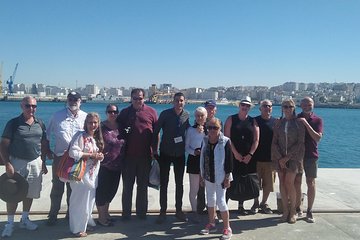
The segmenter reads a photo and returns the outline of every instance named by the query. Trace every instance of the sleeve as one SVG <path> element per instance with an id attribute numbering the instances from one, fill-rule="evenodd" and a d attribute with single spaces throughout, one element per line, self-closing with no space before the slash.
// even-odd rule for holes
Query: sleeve
<path id="1" fill-rule="evenodd" d="M 14 119 L 10 119 L 12 120 L 8 121 L 4 129 L 2 136 L 2 138 L 6 138 L 11 140 L 13 137 L 13 133 L 14 135 L 13 130 L 14 126 L 12 126 L 16 123 L 14 123 Z"/>
<path id="2" fill-rule="evenodd" d="M 279 139 L 279 134 L 280 124 L 278 127 L 274 127 L 273 134 L 273 136 L 271 148 L 271 158 L 273 163 L 276 164 L 278 163 L 279 159 L 281 159 L 283 157 L 280 150 Z"/>
<path id="3" fill-rule="evenodd" d="M 187 129 L 185 136 L 185 151 L 189 154 L 194 155 L 194 152 L 195 150 L 191 145 L 192 131 L 189 129 Z"/>
<path id="4" fill-rule="evenodd" d="M 202 147 L 200 157 L 200 176 L 203 177 L 204 175 L 203 176 L 204 172 L 204 156 L 206 149 L 206 144 L 204 140 L 202 142 Z"/>
<path id="5" fill-rule="evenodd" d="M 233 168 L 233 156 L 231 148 L 231 142 L 229 139 L 226 143 L 225 148 L 225 159 L 224 168 L 225 174 L 228 174 L 232 172 Z"/>
<path id="6" fill-rule="evenodd" d="M 153 146 L 157 146 L 154 148 L 157 148 L 159 139 L 158 136 L 159 133 L 163 125 L 164 119 L 164 112 L 161 112 L 156 124 L 155 125 L 153 136 Z"/>
<path id="7" fill-rule="evenodd" d="M 83 155 L 85 145 L 84 142 L 83 132 L 79 133 L 81 134 L 75 134 L 70 144 L 69 151 L 69 156 L 73 158 L 74 158 L 75 161 L 79 161 Z"/>

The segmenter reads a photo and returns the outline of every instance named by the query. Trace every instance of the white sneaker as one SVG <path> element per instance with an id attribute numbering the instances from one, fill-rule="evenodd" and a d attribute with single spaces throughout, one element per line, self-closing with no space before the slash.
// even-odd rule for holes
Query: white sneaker
<path id="1" fill-rule="evenodd" d="M 3 237 L 1 238 L 7 237 L 11 237 L 14 230 L 14 225 L 13 223 L 9 224 L 11 223 L 7 223 L 5 226 L 1 236 Z"/>
<path id="2" fill-rule="evenodd" d="M 223 234 L 220 239 L 223 240 L 227 240 L 231 239 L 232 235 L 232 231 L 231 228 L 228 228 L 223 230 Z"/>
<path id="3" fill-rule="evenodd" d="M 38 227 L 39 226 L 29 220 L 29 218 L 25 218 L 27 219 L 22 219 L 21 218 L 19 227 L 22 228 L 33 231 L 36 230 L 37 230 Z"/>

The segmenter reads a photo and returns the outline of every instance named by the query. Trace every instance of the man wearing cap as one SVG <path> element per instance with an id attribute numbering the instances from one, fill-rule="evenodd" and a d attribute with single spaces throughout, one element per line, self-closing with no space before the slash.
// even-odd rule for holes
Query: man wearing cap
<path id="1" fill-rule="evenodd" d="M 66 108 L 54 113 L 49 122 L 47 128 L 47 138 L 49 141 L 54 140 L 54 145 L 52 169 L 52 187 L 50 195 L 51 203 L 47 224 L 50 226 L 56 224 L 57 218 L 61 205 L 62 196 L 64 192 L 64 183 L 60 181 L 56 173 L 58 165 L 62 156 L 67 149 L 72 138 L 78 131 L 83 130 L 86 116 L 87 115 L 84 111 L 80 110 L 81 100 L 81 95 L 77 92 L 72 91 L 67 96 Z M 69 199 L 71 192 L 69 184 L 67 183 L 67 202 L 69 205 Z"/>
<path id="2" fill-rule="evenodd" d="M 42 185 L 42 174 L 47 172 L 45 164 L 45 159 L 44 149 L 48 148 L 48 143 L 46 139 L 46 131 L 42 121 L 35 116 L 37 105 L 36 99 L 30 96 L 23 98 L 21 102 L 22 114 L 18 117 L 12 119 L 6 124 L 0 144 L 0 152 L 5 165 L 7 177 L 12 179 L 21 185 L 16 184 L 20 189 L 12 193 L 8 191 L 12 196 L 5 196 L 1 198 L 6 200 L 7 207 L 8 221 L 2 233 L 2 237 L 10 237 L 14 229 L 14 217 L 19 200 L 23 202 L 23 210 L 20 222 L 20 228 L 24 228 L 28 230 L 35 230 L 39 227 L 29 220 L 29 213 L 34 199 L 40 198 L 40 194 Z M 24 189 L 19 173 L 28 183 L 28 189 Z M 1 182 L 2 188 L 7 186 L 7 183 Z"/>
<path id="3" fill-rule="evenodd" d="M 306 128 L 305 139 L 305 154 L 303 162 L 306 179 L 307 187 L 307 201 L 308 203 L 306 217 L 306 221 L 310 223 L 314 223 L 315 219 L 313 216 L 312 209 L 315 197 L 316 190 L 315 185 L 315 180 L 317 176 L 318 162 L 319 153 L 318 152 L 318 143 L 321 139 L 323 134 L 323 122 L 321 118 L 314 114 L 313 110 L 314 108 L 314 103 L 313 99 L 309 97 L 306 97 L 301 100 L 301 104 L 302 112 L 297 115 Z M 302 209 L 300 208 L 301 202 L 301 193 L 302 173 L 298 173 L 295 180 L 295 184 L 297 195 L 297 209 L 296 209 L 298 216 L 302 216 Z"/>

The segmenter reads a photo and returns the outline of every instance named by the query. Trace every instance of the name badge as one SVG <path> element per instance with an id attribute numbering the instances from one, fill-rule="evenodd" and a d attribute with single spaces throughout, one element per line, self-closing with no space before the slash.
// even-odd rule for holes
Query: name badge
<path id="1" fill-rule="evenodd" d="M 180 137 L 175 137 L 174 140 L 175 143 L 179 143 L 183 142 L 182 136 L 178 136 Z"/>

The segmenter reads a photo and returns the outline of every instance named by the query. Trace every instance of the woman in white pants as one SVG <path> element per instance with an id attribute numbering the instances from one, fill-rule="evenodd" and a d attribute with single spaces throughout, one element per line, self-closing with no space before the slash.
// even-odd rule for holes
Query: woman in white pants
<path id="1" fill-rule="evenodd" d="M 80 132 L 75 135 L 69 149 L 69 155 L 76 160 L 84 159 L 86 162 L 86 170 L 84 176 L 81 181 L 70 181 L 72 192 L 70 197 L 69 216 L 70 231 L 78 237 L 83 237 L 88 236 L 86 232 L 88 225 L 92 227 L 96 225 L 92 217 L 92 212 L 94 207 L 98 173 L 100 164 L 99 162 L 104 158 L 102 151 L 104 144 L 101 131 L 99 127 L 100 121 L 100 116 L 96 113 L 89 113 L 86 118 L 84 126 L 85 131 Z"/>
<path id="2" fill-rule="evenodd" d="M 215 221 L 215 214 L 216 206 L 219 208 L 223 222 L 223 233 L 220 239 L 230 239 L 232 235 L 232 231 L 229 222 L 229 213 L 225 198 L 226 190 L 230 185 L 230 181 L 232 181 L 233 155 L 231 149 L 231 140 L 222 134 L 221 130 L 221 123 L 219 119 L 213 118 L 207 122 L 206 126 L 208 131 L 208 135 L 204 137 L 201 151 L 200 164 L 201 178 L 205 184 L 205 185 L 209 218 L 209 222 L 201 232 L 201 234 L 207 234 L 216 232 Z"/>

